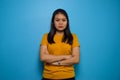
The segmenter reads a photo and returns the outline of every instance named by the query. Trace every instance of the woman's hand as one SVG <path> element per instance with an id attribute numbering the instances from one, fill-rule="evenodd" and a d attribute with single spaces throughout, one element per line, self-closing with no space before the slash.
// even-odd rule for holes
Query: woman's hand
<path id="1" fill-rule="evenodd" d="M 49 65 L 53 65 L 60 66 L 62 64 L 60 63 L 62 60 L 61 60 L 54 62 L 49 64 Z M 66 60 L 72 58 L 72 55 L 64 55 L 63 57 L 65 58 L 63 60 Z"/>

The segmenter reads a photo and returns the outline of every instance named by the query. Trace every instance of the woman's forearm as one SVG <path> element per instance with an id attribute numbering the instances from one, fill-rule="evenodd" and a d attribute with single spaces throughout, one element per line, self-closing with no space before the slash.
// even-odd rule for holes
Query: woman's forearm
<path id="1" fill-rule="evenodd" d="M 47 49 L 47 46 L 41 46 L 40 51 L 40 60 L 46 63 L 52 63 L 58 61 L 67 59 L 71 57 L 71 55 L 57 55 L 59 56 L 50 54 L 49 53 Z"/>
<path id="2" fill-rule="evenodd" d="M 79 63 L 79 59 L 75 57 L 70 58 L 65 60 L 60 61 L 60 65 L 69 65 L 78 64 Z"/>
<path id="3" fill-rule="evenodd" d="M 77 58 L 73 56 L 73 57 L 70 58 L 65 60 L 57 61 L 52 63 L 52 65 L 58 65 L 58 66 L 62 65 L 67 66 L 79 63 L 79 58 Z"/>
<path id="4" fill-rule="evenodd" d="M 51 63 L 63 60 L 65 60 L 71 57 L 71 55 L 62 55 L 58 56 L 54 55 L 46 54 L 41 56 L 41 61 L 48 63 Z"/>

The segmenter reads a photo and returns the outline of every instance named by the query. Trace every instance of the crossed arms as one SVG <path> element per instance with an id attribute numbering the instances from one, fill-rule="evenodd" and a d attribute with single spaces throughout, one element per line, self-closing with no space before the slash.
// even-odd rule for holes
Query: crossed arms
<path id="1" fill-rule="evenodd" d="M 47 51 L 47 46 L 41 46 L 40 49 L 40 60 L 46 63 L 53 65 L 66 65 L 67 66 L 79 63 L 80 53 L 80 47 L 74 47 L 72 50 L 72 55 L 60 55 L 58 56 L 49 54 L 48 49 Z"/>

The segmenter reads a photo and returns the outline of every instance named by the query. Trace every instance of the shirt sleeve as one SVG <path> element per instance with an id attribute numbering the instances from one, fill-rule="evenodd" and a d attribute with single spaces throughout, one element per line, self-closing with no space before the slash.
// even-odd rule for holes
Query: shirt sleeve
<path id="1" fill-rule="evenodd" d="M 42 40 L 40 44 L 40 46 L 47 45 L 48 45 L 47 36 L 49 35 L 47 33 L 43 35 Z"/>
<path id="2" fill-rule="evenodd" d="M 73 41 L 72 48 L 76 47 L 80 47 L 80 42 L 79 44 L 78 38 L 75 33 L 74 35 L 73 33 Z"/>

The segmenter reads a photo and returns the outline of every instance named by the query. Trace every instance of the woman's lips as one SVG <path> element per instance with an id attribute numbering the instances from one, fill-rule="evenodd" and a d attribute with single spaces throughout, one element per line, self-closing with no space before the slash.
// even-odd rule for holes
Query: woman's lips
<path id="1" fill-rule="evenodd" d="M 63 26 L 58 26 L 59 28 L 63 28 Z"/>

